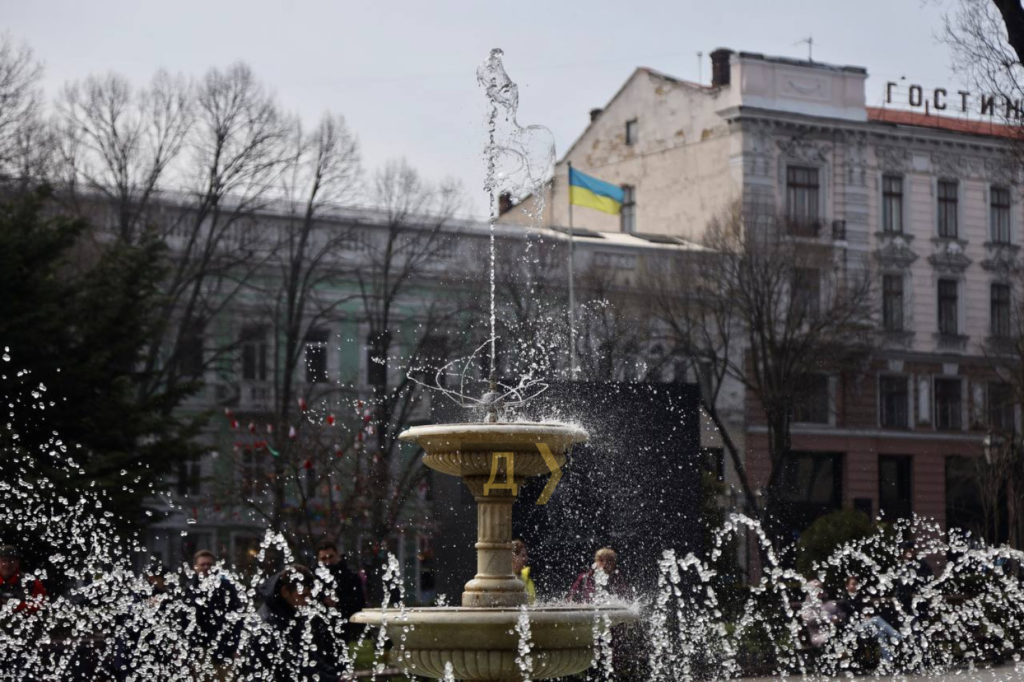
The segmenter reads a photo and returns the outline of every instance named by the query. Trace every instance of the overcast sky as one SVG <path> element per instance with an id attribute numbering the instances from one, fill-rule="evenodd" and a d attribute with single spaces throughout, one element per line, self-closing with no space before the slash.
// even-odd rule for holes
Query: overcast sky
<path id="1" fill-rule="evenodd" d="M 114 70 L 143 85 L 158 68 L 198 76 L 209 68 L 244 60 L 287 108 L 313 123 L 325 110 L 343 114 L 361 142 L 365 166 L 374 169 L 390 158 L 404 157 L 431 179 L 452 176 L 461 179 L 477 215 L 485 214 L 486 200 L 481 189 L 484 103 L 474 72 L 493 46 L 504 48 L 506 71 L 520 86 L 520 124 L 544 124 L 553 131 L 560 157 L 582 131 L 591 108 L 604 106 L 637 65 L 647 66 L 687 80 L 710 80 L 707 54 L 717 46 L 806 59 L 808 46 L 797 41 L 812 35 L 814 60 L 868 68 L 868 104 L 880 104 L 885 81 L 903 77 L 927 87 L 957 87 L 947 48 L 939 42 L 943 15 L 956 0 L 811 0 L 753 0 L 573 1 L 393 0 L 389 1 L 178 0 L 172 3 L 135 0 L 0 0 L 0 27 L 16 40 L 27 43 L 46 66 L 45 85 L 51 95 L 66 81 Z M 697 52 L 705 53 L 699 73 Z"/>

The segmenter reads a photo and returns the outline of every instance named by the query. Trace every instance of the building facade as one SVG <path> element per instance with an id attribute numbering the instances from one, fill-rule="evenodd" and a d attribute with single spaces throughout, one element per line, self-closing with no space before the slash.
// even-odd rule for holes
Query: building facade
<path id="1" fill-rule="evenodd" d="M 567 165 L 623 187 L 626 197 L 620 217 L 576 211 L 574 225 L 599 231 L 700 240 L 711 220 L 738 204 L 747 216 L 761 212 L 783 217 L 790 236 L 812 248 L 829 248 L 837 260 L 867 264 L 878 334 L 870 365 L 848 372 L 824 373 L 808 402 L 818 407 L 794 415 L 792 451 L 783 476 L 802 524 L 829 509 L 853 507 L 892 518 L 918 513 L 948 524 L 978 527 L 971 503 L 970 471 L 988 432 L 1017 432 L 1020 416 L 1011 388 L 993 371 L 993 359 L 1013 333 L 1022 233 L 1019 166 L 1011 128 L 998 124 L 866 106 L 864 69 L 718 49 L 712 53 L 712 84 L 690 83 L 639 67 L 604 108 L 591 111 L 589 124 L 558 165 L 544 208 L 551 224 L 568 225 Z M 758 486 L 768 477 L 768 434 L 759 403 L 733 386 L 721 407 L 733 436 L 745 449 L 748 471 Z"/>
<path id="2" fill-rule="evenodd" d="M 471 550 L 472 542 L 460 545 L 465 522 L 451 500 L 464 498 L 458 481 L 422 470 L 413 447 L 402 451 L 390 473 L 396 477 L 426 474 L 411 492 L 395 524 L 396 538 L 373 538 L 350 530 L 363 526 L 370 495 L 359 483 L 375 451 L 372 412 L 382 359 L 372 343 L 385 290 L 367 294 L 389 272 L 395 273 L 387 291 L 401 291 L 386 303 L 391 313 L 386 326 L 392 338 L 387 367 L 396 430 L 442 418 L 466 419 L 466 410 L 438 415 L 451 402 L 436 389 L 434 373 L 452 361 L 458 373 L 468 366 L 471 381 L 480 379 L 481 358 L 473 356 L 487 337 L 489 225 L 480 221 L 409 216 L 396 226 L 375 210 L 325 209 L 309 239 L 331 247 L 310 252 L 318 267 L 308 277 L 320 283 L 308 291 L 290 388 L 283 378 L 287 326 L 279 305 L 287 278 L 276 253 L 286 241 L 292 213 L 272 206 L 248 217 L 245 228 L 265 235 L 264 247 L 250 244 L 260 265 L 196 336 L 190 365 L 204 386 L 182 409 L 212 414 L 204 437 L 206 456 L 180 463 L 166 496 L 153 502 L 159 519 L 147 528 L 146 545 L 169 567 L 188 560 L 195 549 L 207 548 L 242 570 L 252 568 L 266 545 L 272 499 L 268 478 L 284 476 L 289 480 L 279 507 L 289 519 L 285 527 L 303 530 L 303 542 L 289 536 L 291 546 L 308 548 L 318 538 L 336 538 L 352 564 L 376 568 L 387 550 L 395 552 L 404 569 L 410 599 L 426 600 L 466 578 L 444 570 L 443 560 Z M 516 356 L 550 381 L 569 373 L 565 329 L 558 326 L 568 302 L 565 265 L 570 237 L 564 230 L 497 226 L 497 296 L 502 376 L 516 383 Z M 649 265 L 660 259 L 694 256 L 703 250 L 690 244 L 657 242 L 627 234 L 594 234 L 573 236 L 579 303 L 595 298 L 620 300 L 632 296 Z M 584 353 L 578 378 L 605 381 L 649 380 L 643 358 L 651 349 L 633 346 L 617 352 Z M 621 322 L 610 313 L 601 319 L 581 315 L 576 328 L 580 347 L 602 346 Z M 290 453 L 278 445 L 289 430 Z M 240 245 L 229 239 L 222 248 L 234 252 Z M 610 359 L 607 364 L 585 362 L 597 356 Z M 417 267 L 407 267 L 410 256 L 418 259 Z M 464 390 L 484 389 L 479 381 Z M 238 240 L 253 239 L 240 229 Z"/>

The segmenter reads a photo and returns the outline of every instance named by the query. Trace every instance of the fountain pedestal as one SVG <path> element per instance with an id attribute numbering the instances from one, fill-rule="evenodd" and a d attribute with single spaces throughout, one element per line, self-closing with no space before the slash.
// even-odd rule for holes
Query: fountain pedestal
<path id="1" fill-rule="evenodd" d="M 467 680 L 520 680 L 524 675 L 517 661 L 520 635 L 515 632 L 522 616 L 529 619 L 531 678 L 538 679 L 568 675 L 587 669 L 593 657 L 593 634 L 609 625 L 638 619 L 634 608 L 610 605 L 590 606 L 526 607 L 525 586 L 513 573 L 512 541 L 512 508 L 523 479 L 548 473 L 557 477 L 571 446 L 588 438 L 581 428 L 559 424 L 520 424 L 480 423 L 422 426 L 407 430 L 399 437 L 418 443 L 425 452 L 423 464 L 439 472 L 460 477 L 472 492 L 477 504 L 477 571 L 464 589 L 461 608 L 368 609 L 353 616 L 353 622 L 384 626 L 395 645 L 397 663 L 413 673 L 429 677 L 444 677 L 447 663 L 456 678 Z"/>

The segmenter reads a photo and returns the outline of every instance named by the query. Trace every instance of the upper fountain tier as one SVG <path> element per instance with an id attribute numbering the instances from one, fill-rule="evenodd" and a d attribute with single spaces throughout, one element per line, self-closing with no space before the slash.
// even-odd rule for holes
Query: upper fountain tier
<path id="1" fill-rule="evenodd" d="M 514 572 L 512 563 L 511 526 L 512 508 L 523 479 L 550 473 L 551 479 L 540 501 L 546 501 L 560 478 L 567 453 L 573 445 L 587 440 L 587 433 L 577 426 L 546 423 L 489 423 L 427 425 L 411 428 L 401 434 L 400 439 L 416 442 L 425 452 L 423 461 L 426 466 L 442 473 L 460 477 L 473 494 L 478 508 L 477 571 L 473 579 L 466 583 L 462 598 L 463 607 L 518 607 L 526 602 L 525 586 Z"/>
<path id="2" fill-rule="evenodd" d="M 410 428 L 399 436 L 403 440 L 416 442 L 425 452 L 424 464 L 430 468 L 449 475 L 461 477 L 477 496 L 483 493 L 477 489 L 478 478 L 489 479 L 495 467 L 503 476 L 511 473 L 516 482 L 523 478 L 552 473 L 550 462 L 545 461 L 545 450 L 551 455 L 560 467 L 564 464 L 567 453 L 573 444 L 586 442 L 588 435 L 584 429 L 574 425 L 551 423 L 522 422 L 518 423 L 475 423 L 428 425 Z M 507 459 L 491 456 L 495 453 L 512 453 L 512 471 L 506 471 Z"/>

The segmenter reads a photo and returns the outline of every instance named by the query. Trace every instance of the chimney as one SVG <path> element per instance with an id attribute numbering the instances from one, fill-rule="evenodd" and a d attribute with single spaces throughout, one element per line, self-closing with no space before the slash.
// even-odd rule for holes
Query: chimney
<path id="1" fill-rule="evenodd" d="M 594 122 L 600 115 L 604 110 L 601 108 L 592 108 L 589 113 L 590 117 L 590 123 Z"/>
<path id="2" fill-rule="evenodd" d="M 513 208 L 513 204 L 510 192 L 503 192 L 499 194 L 498 201 L 498 207 L 499 215 L 505 214 Z"/>
<path id="3" fill-rule="evenodd" d="M 725 86 L 730 85 L 730 58 L 733 53 L 732 50 L 725 48 L 718 48 L 710 53 L 710 57 L 712 66 L 712 87 Z"/>

